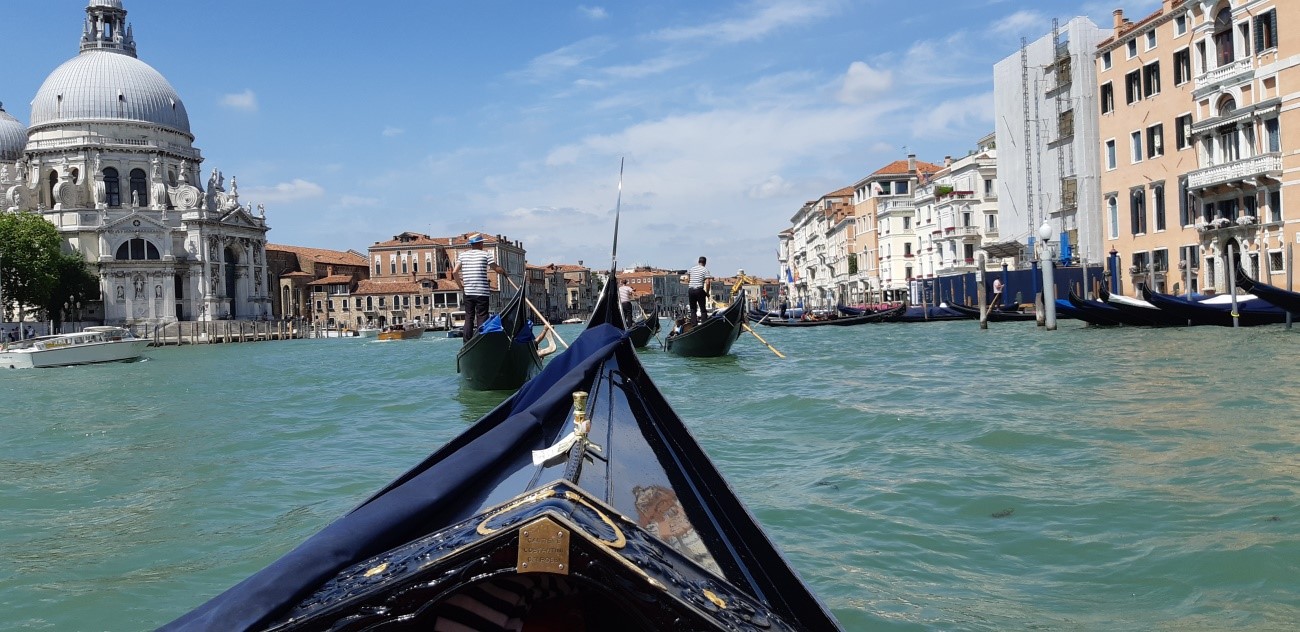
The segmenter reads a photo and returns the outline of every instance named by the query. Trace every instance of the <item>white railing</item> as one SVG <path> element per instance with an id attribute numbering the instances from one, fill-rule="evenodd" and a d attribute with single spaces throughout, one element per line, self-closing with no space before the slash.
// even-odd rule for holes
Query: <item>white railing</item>
<path id="1" fill-rule="evenodd" d="M 1270 153 L 1250 158 L 1239 160 L 1194 171 L 1188 174 L 1188 186 L 1192 188 L 1199 188 L 1265 174 L 1271 172 L 1280 172 L 1282 168 L 1282 159 L 1280 153 Z"/>
<path id="2" fill-rule="evenodd" d="M 915 206 L 913 202 L 909 200 L 890 200 L 882 202 L 878 207 L 877 214 L 882 214 L 905 211 L 911 212 L 915 212 Z"/>
<path id="3" fill-rule="evenodd" d="M 1203 73 L 1196 78 L 1196 86 L 1198 89 L 1204 86 L 1223 81 L 1241 73 L 1251 70 L 1253 66 L 1251 57 L 1247 57 Z"/>
<path id="4" fill-rule="evenodd" d="M 94 146 L 101 147 L 122 146 L 151 148 L 170 152 L 189 157 L 196 158 L 200 155 L 197 149 L 173 143 L 148 140 L 144 139 L 125 139 L 96 136 L 79 136 L 54 139 L 36 140 L 28 142 L 28 147 L 34 149 L 49 149 L 80 146 Z"/>

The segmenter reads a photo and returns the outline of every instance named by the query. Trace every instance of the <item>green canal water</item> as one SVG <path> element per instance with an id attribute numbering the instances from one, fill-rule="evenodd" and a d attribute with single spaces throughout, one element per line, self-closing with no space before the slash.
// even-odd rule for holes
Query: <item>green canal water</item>
<path id="1" fill-rule="evenodd" d="M 790 357 L 781 361 L 746 334 L 731 358 L 693 361 L 646 350 L 641 359 L 702 445 L 807 582 L 849 630 L 1286 630 L 1300 620 L 1300 388 L 1296 362 L 1300 333 L 1276 327 L 1252 329 L 1095 330 L 1065 320 L 1057 333 L 1038 330 L 1030 323 L 994 323 L 986 333 L 969 322 L 759 331 Z M 0 630 L 150 630 L 191 609 L 274 560 L 460 432 L 503 397 L 460 391 L 453 365 L 459 341 L 428 337 L 405 342 L 334 339 L 150 349 L 144 362 L 0 373 Z M 560 328 L 571 341 L 578 328 Z"/>

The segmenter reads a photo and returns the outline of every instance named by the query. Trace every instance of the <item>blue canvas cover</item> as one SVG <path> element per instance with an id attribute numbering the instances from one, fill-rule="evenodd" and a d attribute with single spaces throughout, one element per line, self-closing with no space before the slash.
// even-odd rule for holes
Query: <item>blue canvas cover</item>
<path id="1" fill-rule="evenodd" d="M 479 328 L 478 333 L 481 334 L 503 331 L 502 320 L 500 314 L 494 314 L 487 319 Z"/>
<path id="2" fill-rule="evenodd" d="M 518 392 L 448 444 L 343 517 L 335 521 L 272 564 L 189 613 L 159 629 L 170 631 L 238 631 L 265 627 L 279 613 L 299 602 L 320 584 L 350 566 L 424 535 L 430 524 L 446 524 L 435 519 L 453 507 L 463 504 L 465 491 L 482 479 L 499 476 L 505 462 L 526 449 L 546 448 L 539 425 L 557 410 L 572 406 L 572 393 L 591 381 L 601 363 L 610 358 L 627 333 L 621 328 L 604 323 L 585 330 L 567 350 L 554 357 L 538 376 L 526 383 Z"/>

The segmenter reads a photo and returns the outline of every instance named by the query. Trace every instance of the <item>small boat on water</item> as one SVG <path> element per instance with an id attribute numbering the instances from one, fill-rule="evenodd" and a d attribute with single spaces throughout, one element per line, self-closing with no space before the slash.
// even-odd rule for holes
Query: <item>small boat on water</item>
<path id="1" fill-rule="evenodd" d="M 595 630 L 731 632 L 834 632 L 843 628 L 801 580 L 724 479 L 648 375 L 622 327 L 612 286 L 608 284 L 585 331 L 535 378 L 441 449 L 274 563 L 163 628 L 167 631 L 438 630 Z"/>
<path id="2" fill-rule="evenodd" d="M 1239 288 L 1281 309 L 1288 311 L 1294 315 L 1300 314 L 1300 294 L 1257 281 L 1238 269 L 1237 274 L 1237 284 Z"/>
<path id="3" fill-rule="evenodd" d="M 987 311 L 987 322 L 1002 322 L 1031 321 L 1036 320 L 1036 313 L 1000 309 L 995 306 Z M 965 305 L 957 303 L 951 303 L 946 306 L 954 311 L 964 314 L 969 318 L 977 320 L 980 318 L 980 310 L 977 306 Z"/>
<path id="4" fill-rule="evenodd" d="M 1125 324 L 1133 325 L 1138 323 L 1132 321 L 1115 307 L 1103 301 L 1084 299 L 1079 296 L 1071 289 L 1066 298 L 1073 313 L 1073 317 L 1095 326 L 1110 327 Z"/>
<path id="5" fill-rule="evenodd" d="M 364 327 L 356 329 L 358 337 L 369 338 L 377 337 L 381 330 L 381 328 L 375 327 Z"/>
<path id="6" fill-rule="evenodd" d="M 1144 326 L 1162 327 L 1167 326 L 1188 326 L 1188 320 L 1180 315 L 1152 304 L 1148 301 L 1111 293 L 1103 286 L 1099 291 L 1099 298 L 1118 310 L 1130 320 L 1124 324 L 1136 324 Z"/>
<path id="7" fill-rule="evenodd" d="M 542 360 L 523 292 L 521 289 L 502 309 L 500 313 L 489 318 L 472 338 L 467 341 L 457 353 L 456 365 L 465 387 L 475 390 L 515 390 L 541 370 Z"/>
<path id="8" fill-rule="evenodd" d="M 391 325 L 385 326 L 377 335 L 378 340 L 384 341 L 393 340 L 407 340 L 421 338 L 424 332 L 424 328 L 413 323 L 398 323 Z"/>
<path id="9" fill-rule="evenodd" d="M 806 327 L 829 326 L 848 326 L 884 322 L 901 314 L 907 309 L 906 305 L 902 304 L 895 307 L 879 311 L 863 313 L 855 316 L 835 316 L 810 320 L 798 320 L 794 319 L 788 320 L 774 319 L 760 320 L 760 324 L 772 327 Z"/>
<path id="10" fill-rule="evenodd" d="M 1143 287 L 1143 296 L 1149 302 L 1170 313 L 1195 325 L 1234 326 L 1234 319 L 1239 326 L 1246 327 L 1285 323 L 1287 311 L 1250 294 L 1237 295 L 1237 319 L 1233 317 L 1232 297 L 1228 295 L 1218 295 L 1198 301 L 1189 301 L 1185 298 L 1159 293 Z"/>
<path id="11" fill-rule="evenodd" d="M 670 333 L 665 340 L 665 350 L 676 355 L 692 357 L 719 357 L 728 354 L 746 322 L 746 312 L 744 306 L 744 292 L 740 291 L 726 308 L 716 312 L 697 325 L 678 333 Z"/>
<path id="12" fill-rule="evenodd" d="M 23 368 L 42 368 L 132 360 L 140 357 L 151 341 L 135 337 L 129 329 L 111 326 L 91 326 L 79 332 L 41 336 L 0 345 L 0 368 L 14 369 Z"/>
<path id="13" fill-rule="evenodd" d="M 965 320 L 970 319 L 969 315 L 941 306 L 919 306 L 911 305 L 897 315 L 887 318 L 882 322 L 900 323 L 939 322 L 944 321 Z"/>
<path id="14" fill-rule="evenodd" d="M 643 348 L 647 346 L 649 342 L 660 330 L 660 324 L 658 316 L 658 306 L 654 306 L 642 319 L 638 320 L 629 327 L 629 338 L 636 348 Z"/>

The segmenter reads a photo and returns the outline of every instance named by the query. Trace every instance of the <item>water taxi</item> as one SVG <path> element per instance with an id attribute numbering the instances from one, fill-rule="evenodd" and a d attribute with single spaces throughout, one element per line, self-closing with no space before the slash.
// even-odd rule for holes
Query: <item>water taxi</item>
<path id="1" fill-rule="evenodd" d="M 149 344 L 149 339 L 137 338 L 127 328 L 108 326 L 93 326 L 79 332 L 41 336 L 25 340 L 0 345 L 0 368 L 12 369 L 23 368 L 40 368 L 130 360 L 138 358 Z"/>
<path id="2" fill-rule="evenodd" d="M 418 339 L 424 334 L 424 328 L 411 323 L 399 323 L 384 327 L 377 335 L 378 340 L 397 340 Z"/>

